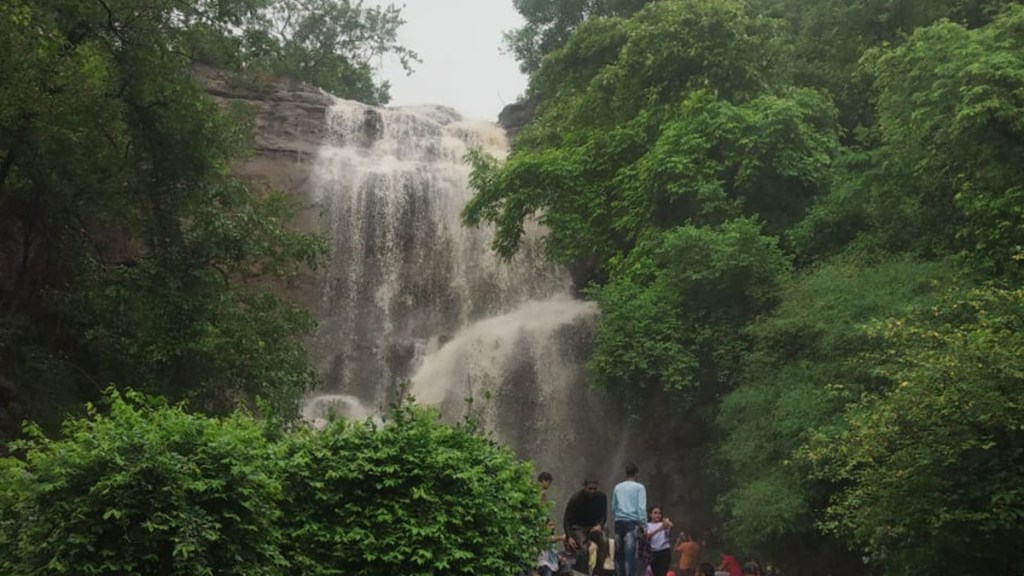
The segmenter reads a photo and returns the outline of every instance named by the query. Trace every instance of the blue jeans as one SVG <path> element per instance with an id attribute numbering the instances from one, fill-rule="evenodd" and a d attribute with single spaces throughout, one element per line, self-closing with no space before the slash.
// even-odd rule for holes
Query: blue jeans
<path id="1" fill-rule="evenodd" d="M 615 556 L 616 576 L 637 576 L 636 572 L 637 556 L 637 540 L 639 523 L 632 521 L 623 521 L 617 520 L 615 523 L 615 529 L 617 540 L 615 550 Z"/>

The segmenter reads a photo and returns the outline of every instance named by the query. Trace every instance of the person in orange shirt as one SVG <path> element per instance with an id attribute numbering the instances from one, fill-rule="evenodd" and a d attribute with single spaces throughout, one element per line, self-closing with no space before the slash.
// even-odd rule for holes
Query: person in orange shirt
<path id="1" fill-rule="evenodd" d="M 698 563 L 698 559 L 701 547 L 688 532 L 682 532 L 678 538 L 675 550 L 680 554 L 678 563 L 679 571 L 678 576 L 695 576 Z"/>

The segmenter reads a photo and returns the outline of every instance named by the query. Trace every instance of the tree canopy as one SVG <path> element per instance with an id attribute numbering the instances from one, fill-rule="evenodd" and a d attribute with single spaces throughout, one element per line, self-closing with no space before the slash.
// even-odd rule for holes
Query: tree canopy
<path id="1" fill-rule="evenodd" d="M 673 406 L 678 420 L 705 424 L 687 429 L 708 468 L 694 472 L 717 490 L 717 505 L 692 512 L 734 549 L 798 570 L 848 573 L 868 556 L 870 569 L 889 575 L 941 569 L 1019 572 L 1020 555 L 1010 554 L 1022 508 L 1009 479 L 1023 463 L 1015 411 L 1024 380 L 1013 370 L 1020 270 L 1024 92 L 1023 7 L 1012 1 L 855 2 L 766 0 L 669 0 L 620 4 L 517 3 L 527 23 L 508 38 L 529 79 L 538 114 L 518 135 L 506 161 L 471 154 L 476 195 L 463 214 L 467 224 L 494 224 L 494 249 L 506 258 L 515 253 L 528 219 L 547 225 L 547 255 L 571 268 L 580 291 L 601 305 L 598 334 L 590 365 L 594 385 L 628 399 L 642 434 L 664 432 L 644 419 Z M 795 558 L 809 547 L 820 552 L 813 558 Z"/>
<path id="2" fill-rule="evenodd" d="M 151 0 L 12 0 L 0 6 L 0 79 L 0 395 L 4 397 L 3 436 L 12 435 L 25 415 L 53 427 L 68 409 L 113 383 L 192 402 L 193 407 L 219 413 L 261 395 L 281 414 L 294 413 L 298 397 L 317 381 L 299 339 L 313 327 L 310 315 L 269 291 L 270 282 L 286 283 L 302 269 L 315 265 L 322 250 L 320 239 L 287 227 L 297 205 L 282 194 L 233 176 L 231 166 L 246 153 L 250 140 L 246 110 L 225 110 L 206 96 L 193 71 L 198 63 L 213 63 L 248 75 L 285 74 L 370 103 L 387 101 L 387 86 L 374 80 L 369 62 L 377 55 L 393 52 L 407 64 L 416 56 L 394 42 L 401 19 L 397 8 L 369 8 L 347 1 L 234 0 L 173 3 Z"/>

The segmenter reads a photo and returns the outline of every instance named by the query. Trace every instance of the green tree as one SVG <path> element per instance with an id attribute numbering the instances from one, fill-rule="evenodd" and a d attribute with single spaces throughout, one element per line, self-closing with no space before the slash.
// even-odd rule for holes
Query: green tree
<path id="1" fill-rule="evenodd" d="M 1024 414 L 1020 398 L 1024 352 L 1021 326 L 1024 292 L 1017 290 L 978 289 L 964 297 L 954 297 L 935 308 L 877 324 L 875 329 L 887 345 L 876 358 L 877 375 L 890 385 L 860 398 L 847 409 L 841 421 L 816 430 L 802 455 L 815 466 L 819 477 L 838 486 L 826 510 L 823 529 L 844 536 L 865 549 L 893 575 L 940 569 L 975 573 L 1018 570 L 1023 559 L 1016 544 L 1021 540 L 1024 496 L 1018 479 L 1024 470 Z"/>
<path id="2" fill-rule="evenodd" d="M 96 396 L 108 383 L 127 383 L 177 399 L 191 397 L 210 410 L 224 411 L 259 394 L 268 397 L 282 414 L 294 413 L 298 395 L 315 381 L 298 338 L 312 326 L 308 314 L 272 296 L 264 279 L 288 280 L 316 260 L 321 244 L 314 236 L 292 233 L 285 226 L 293 208 L 279 194 L 265 193 L 231 176 L 228 166 L 244 149 L 248 139 L 241 119 L 221 112 L 192 80 L 191 61 L 181 52 L 188 38 L 172 5 L 144 0 L 112 2 L 14 2 L 0 6 L 0 41 L 9 57 L 0 62 L 0 209 L 3 231 L 3 270 L 0 294 L 0 373 L 13 386 L 15 417 L 4 423 L 4 433 L 13 435 L 17 421 L 26 416 L 48 427 L 59 421 L 71 405 Z M 213 5 L 202 3 L 191 6 L 213 21 L 230 26 L 233 15 L 220 16 Z"/>
<path id="3" fill-rule="evenodd" d="M 415 53 L 397 42 L 398 29 L 404 23 L 399 9 L 393 5 L 365 7 L 361 1 L 339 0 L 263 0 L 267 4 L 249 24 L 233 32 L 237 49 L 230 54 L 237 56 L 239 69 L 263 70 L 305 81 L 340 97 L 372 104 L 385 104 L 390 100 L 389 85 L 374 78 L 374 61 L 385 56 L 393 56 L 408 73 L 418 59 Z M 214 57 L 214 63 L 222 63 Z"/>
<path id="4" fill-rule="evenodd" d="M 733 370 L 746 347 L 738 332 L 749 319 L 773 304 L 775 289 L 788 270 L 787 262 L 774 239 L 763 236 L 757 222 L 740 218 L 717 226 L 684 226 L 645 238 L 630 254 L 615 264 L 609 283 L 590 291 L 602 308 L 595 350 L 589 363 L 596 384 L 613 392 L 625 392 L 633 401 L 634 412 L 639 413 L 645 399 L 658 398 L 660 390 L 676 392 L 676 399 L 685 408 L 697 394 L 703 401 L 719 392 L 717 385 L 734 379 Z"/>
<path id="5" fill-rule="evenodd" d="M 874 108 L 870 77 L 859 70 L 859 61 L 867 50 L 885 44 L 899 45 L 916 29 L 946 18 L 971 28 L 983 25 L 1013 0 L 921 0 L 913 2 L 893 2 L 885 0 L 754 0 L 753 4 L 758 12 L 777 17 L 785 22 L 791 48 L 787 62 L 788 74 L 796 85 L 824 89 L 834 98 L 840 111 L 841 124 L 850 132 L 846 135 L 851 142 L 857 140 L 854 131 L 859 125 L 873 124 Z"/>
<path id="6" fill-rule="evenodd" d="M 521 132 L 506 163 L 476 154 L 471 183 L 478 192 L 466 207 L 463 218 L 472 225 L 486 221 L 495 224 L 494 249 L 507 258 L 517 250 L 526 219 L 534 218 L 549 229 L 545 241 L 549 257 L 574 267 L 579 285 L 595 284 L 590 294 L 602 304 L 598 343 L 591 365 L 596 383 L 615 391 L 694 390 L 703 387 L 705 401 L 721 391 L 744 345 L 736 335 L 749 319 L 770 307 L 772 290 L 786 273 L 786 260 L 775 237 L 798 219 L 827 184 L 839 136 L 832 104 L 815 90 L 769 90 L 767 66 L 773 61 L 774 25 L 737 2 L 712 0 L 704 2 L 658 2 L 627 19 L 599 19 L 581 26 L 564 48 L 550 55 L 532 80 L 545 98 L 536 123 Z"/>
<path id="7" fill-rule="evenodd" d="M 983 273 L 1020 278 L 1020 263 L 1024 258 L 1024 212 L 1020 209 L 1024 193 L 1024 168 L 1018 160 L 1024 152 L 1024 100 L 1019 96 L 1024 87 L 1024 6 L 1014 6 L 986 26 L 971 31 L 949 21 L 917 31 L 903 46 L 891 51 L 878 51 L 871 67 L 877 80 L 879 125 L 883 151 L 889 158 L 884 174 L 914 193 L 913 211 L 906 218 L 924 240 L 967 255 Z"/>
<path id="8" fill-rule="evenodd" d="M 28 439 L 13 444 L 18 458 L 0 458 L 0 570 L 4 575 L 55 574 L 254 574 L 258 575 L 311 574 L 518 574 L 548 541 L 544 522 L 547 512 L 528 464 L 483 435 L 473 423 L 445 424 L 434 411 L 408 404 L 395 407 L 385 422 L 332 422 L 323 430 L 275 427 L 242 413 L 220 418 L 200 416 L 132 392 L 110 393 L 107 408 L 89 407 L 87 416 L 65 421 L 60 439 L 49 440 L 34 426 Z"/>
<path id="9" fill-rule="evenodd" d="M 659 424 L 666 404 L 688 411 L 676 419 L 690 422 L 717 411 L 716 463 L 725 536 L 749 551 L 780 556 L 815 548 L 821 557 L 797 561 L 810 572 L 834 571 L 867 547 L 884 573 L 900 574 L 947 565 L 962 570 L 1019 571 L 1019 565 L 995 562 L 993 549 L 1011 547 L 1020 504 L 1007 478 L 1019 471 L 1013 362 L 999 359 L 1014 352 L 1015 338 L 996 343 L 997 326 L 1014 331 L 1014 295 L 997 289 L 1019 284 L 1021 255 L 1021 65 L 1022 7 L 1012 1 L 855 2 L 767 0 L 751 2 L 667 0 L 620 12 L 601 12 L 600 3 L 523 4 L 532 14 L 520 40 L 538 117 L 518 134 L 506 162 L 472 154 L 475 197 L 463 213 L 467 223 L 495 225 L 494 250 L 507 258 L 517 251 L 526 219 L 543 223 L 548 256 L 571 267 L 578 286 L 602 304 L 597 345 L 591 361 L 593 380 L 607 390 L 656 405 Z M 941 357 L 924 345 L 904 346 L 869 326 L 888 318 L 905 318 L 916 336 L 938 334 L 947 350 Z M 976 316 L 938 306 L 939 299 L 981 285 Z M 890 404 L 891 389 L 911 363 L 930 384 Z M 1003 402 L 1002 409 L 966 410 L 968 423 L 939 424 L 958 417 L 944 407 L 970 401 L 974 389 L 987 407 Z M 957 479 L 956 465 L 976 466 L 986 478 Z M 925 406 L 903 421 L 893 410 L 911 410 L 913 401 Z M 1010 460 L 1009 475 L 994 471 L 999 459 Z M 947 394 L 948 383 L 961 377 L 963 389 Z M 787 283 L 790 255 L 798 276 Z M 701 452 L 709 443 L 686 437 Z"/>
<path id="10" fill-rule="evenodd" d="M 4 459 L 0 465 L 0 532 L 0 569 L 10 576 L 49 574 L 279 575 L 288 573 L 279 550 L 280 448 L 265 439 L 263 426 L 242 414 L 221 421 L 196 415 L 129 392 L 127 401 L 115 393 L 109 397 L 109 415 L 90 405 L 87 417 L 70 419 L 63 424 L 61 440 L 49 440 L 36 428 L 28 439 L 15 445 L 25 460 Z"/>
<path id="11" fill-rule="evenodd" d="M 258 80 L 269 73 L 310 83 L 340 97 L 372 104 L 385 104 L 390 99 L 388 82 L 375 79 L 373 64 L 377 58 L 393 55 L 408 73 L 417 55 L 397 42 L 397 31 L 404 22 L 400 9 L 391 4 L 384 6 L 365 6 L 361 0 L 201 0 L 168 7 L 152 0 L 111 0 L 105 3 L 115 22 L 126 10 L 147 13 L 161 20 L 166 28 L 173 33 L 175 49 L 195 61 L 238 72 L 244 72 Z"/>
<path id="12" fill-rule="evenodd" d="M 891 253 L 911 251 L 928 258 L 960 253 L 980 275 L 1019 278 L 1022 222 L 1019 207 L 1021 167 L 1015 160 L 1021 152 L 1021 78 L 1020 35 L 1023 7 L 1013 6 L 982 28 L 970 29 L 947 21 L 917 31 L 898 47 L 878 47 L 864 56 L 862 64 L 875 89 L 877 124 L 861 132 L 861 145 L 844 150 L 835 168 L 831 193 L 810 210 L 810 217 L 790 232 L 794 243 L 807 259 L 826 256 L 848 248 L 860 252 L 883 251 Z"/>
<path id="13" fill-rule="evenodd" d="M 504 38 L 507 47 L 520 63 L 521 70 L 525 73 L 531 73 L 538 70 L 544 56 L 562 47 L 581 24 L 596 18 L 616 16 L 628 16 L 639 9 L 650 0 L 513 0 L 514 6 L 526 22 L 519 28 L 506 32 Z"/>
<path id="14" fill-rule="evenodd" d="M 284 520 L 285 556 L 293 560 L 293 573 L 306 575 L 375 574 L 517 574 L 534 561 L 547 536 L 544 526 L 546 511 L 528 465 L 519 461 L 511 451 L 485 438 L 471 423 L 443 424 L 435 412 L 408 404 L 396 408 L 384 423 L 335 421 L 322 431 L 299 430 L 286 439 Z"/>
<path id="15" fill-rule="evenodd" d="M 705 2 L 658 2 L 628 20 L 599 20 L 582 27 L 565 48 L 553 54 L 532 80 L 546 98 L 536 122 L 520 133 L 508 161 L 502 164 L 475 154 L 472 183 L 478 192 L 463 212 L 467 223 L 492 222 L 496 227 L 494 248 L 506 258 L 517 250 L 525 219 L 534 217 L 549 228 L 548 253 L 556 260 L 589 270 L 582 283 L 605 274 L 609 259 L 632 246 L 648 227 L 668 228 L 686 223 L 717 223 L 742 215 L 762 214 L 774 231 L 799 216 L 828 178 L 828 166 L 835 148 L 834 110 L 814 91 L 791 91 L 778 96 L 763 93 L 773 43 L 772 24 L 748 13 L 740 3 L 712 0 Z M 584 63 L 581 71 L 572 68 L 579 59 Z"/>
<path id="16" fill-rule="evenodd" d="M 754 552 L 777 563 L 793 562 L 801 548 L 810 546 L 819 551 L 813 560 L 819 569 L 851 561 L 845 546 L 833 536 L 822 539 L 817 528 L 818 514 L 833 489 L 829 483 L 814 479 L 809 466 L 797 454 L 815 427 L 830 425 L 840 419 L 847 404 L 864 392 L 876 390 L 882 383 L 868 358 L 882 349 L 883 342 L 868 328 L 877 320 L 931 309 L 958 281 L 959 270 L 947 263 L 920 262 L 904 256 L 879 263 L 863 263 L 847 256 L 824 263 L 788 282 L 780 292 L 778 308 L 756 320 L 744 333 L 751 342 L 751 351 L 741 359 L 737 388 L 724 396 L 718 408 L 717 424 L 721 437 L 714 450 L 722 494 L 718 505 L 727 537 L 741 549 Z"/>

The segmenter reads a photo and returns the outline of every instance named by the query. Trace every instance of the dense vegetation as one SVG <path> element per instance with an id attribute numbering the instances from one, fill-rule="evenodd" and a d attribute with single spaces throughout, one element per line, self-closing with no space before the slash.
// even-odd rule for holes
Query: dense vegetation
<path id="1" fill-rule="evenodd" d="M 395 574 L 513 574 L 533 560 L 544 538 L 543 519 L 546 511 L 528 465 L 519 461 L 510 450 L 488 441 L 470 421 L 454 425 L 440 423 L 436 413 L 410 405 L 397 406 L 385 423 L 336 421 L 317 433 L 304 429 L 288 432 L 240 413 L 221 419 L 205 417 L 130 393 L 109 395 L 102 410 L 90 407 L 88 416 L 66 421 L 61 440 L 48 440 L 38 429 L 16 447 L 22 459 L 0 459 L 0 573 L 11 576 L 46 574 L 232 575 L 305 576 Z"/>
<path id="2" fill-rule="evenodd" d="M 1024 306 L 1019 287 L 1024 267 L 1024 7 L 1011 1 L 661 0 L 654 2 L 523 2 L 515 2 L 527 23 L 505 39 L 530 75 L 530 96 L 539 102 L 537 118 L 520 133 L 506 162 L 474 154 L 476 196 L 464 212 L 466 222 L 495 224 L 494 250 L 507 257 L 515 253 L 528 218 L 548 226 L 547 255 L 573 269 L 582 291 L 602 305 L 598 339 L 590 364 L 597 385 L 628 400 L 637 414 L 661 413 L 665 404 L 704 422 L 705 469 L 693 471 L 719 490 L 714 515 L 733 549 L 804 572 L 954 573 L 1024 573 L 1017 544 L 1024 536 L 1024 492 L 1018 483 L 1024 464 L 1024 348 L 1020 337 Z"/>
<path id="3" fill-rule="evenodd" d="M 0 4 L 0 231 L 0 440 L 22 439 L 0 443 L 0 574 L 63 574 L 158 575 L 516 574 L 544 543 L 544 507 L 527 466 L 468 422 L 444 425 L 433 412 L 407 405 L 393 407 L 385 422 L 333 422 L 317 433 L 291 424 L 300 396 L 317 382 L 300 338 L 313 326 L 309 313 L 280 297 L 280 288 L 320 260 L 322 240 L 287 227 L 296 206 L 281 193 L 239 178 L 231 170 L 249 146 L 248 111 L 225 109 L 211 100 L 197 80 L 208 64 L 232 71 L 242 84 L 280 75 L 316 84 L 340 96 L 375 103 L 386 103 L 388 86 L 373 79 L 370 59 L 388 53 L 408 65 L 416 56 L 395 42 L 399 11 L 342 0 L 6 0 Z M 261 408 L 260 419 L 236 410 Z"/>
<path id="4" fill-rule="evenodd" d="M 369 61 L 375 54 L 394 53 L 407 63 L 416 56 L 394 42 L 401 21 L 397 8 L 367 8 L 346 1 L 240 0 L 172 2 L 157 0 L 4 0 L 0 10 L 0 148 L 0 438 L 14 435 L 25 416 L 54 429 L 69 407 L 94 398 L 109 384 L 126 385 L 173 399 L 190 399 L 193 407 L 215 413 L 228 412 L 239 403 L 262 395 L 279 414 L 293 414 L 298 396 L 316 380 L 298 339 L 313 326 L 308 314 L 279 298 L 266 287 L 294 277 L 303 267 L 315 265 L 321 249 L 317 237 L 290 232 L 286 225 L 295 208 L 283 196 L 232 176 L 229 166 L 246 152 L 249 141 L 245 111 L 222 110 L 204 94 L 192 71 L 198 63 L 213 64 L 256 78 L 269 73 L 315 82 L 341 96 L 377 103 L 387 100 L 387 85 L 375 83 Z"/>
<path id="5" fill-rule="evenodd" d="M 495 224 L 495 251 L 514 255 L 528 218 L 548 226 L 547 254 L 572 269 L 581 291 L 601 304 L 602 316 L 590 366 L 596 386 L 623 397 L 638 415 L 673 409 L 689 422 L 708 466 L 692 472 L 717 491 L 715 508 L 699 511 L 730 546 L 800 573 L 841 573 L 867 570 L 886 575 L 934 572 L 1022 574 L 1024 527 L 1024 324 L 1024 7 L 1011 0 L 577 0 L 514 0 L 527 23 L 506 39 L 528 73 L 539 116 L 519 135 L 506 162 L 474 154 L 476 198 L 465 210 L 466 222 Z M 207 99 L 192 73 L 196 64 L 211 64 L 253 77 L 284 74 L 369 103 L 387 102 L 387 86 L 374 81 L 369 62 L 384 53 L 410 64 L 416 56 L 395 42 L 400 12 L 338 0 L 4 0 L 0 10 L 0 297 L 0 437 L 11 437 L 26 415 L 51 432 L 68 411 L 112 384 L 189 403 L 190 408 L 223 416 L 262 397 L 271 412 L 286 419 L 315 379 L 299 339 L 311 326 L 309 315 L 266 289 L 317 263 L 321 243 L 285 226 L 293 208 L 282 196 L 231 175 L 247 144 L 245 112 L 222 110 Z M 316 574 L 351 573 L 510 573 L 534 550 L 543 512 L 523 468 L 467 425 L 443 426 L 429 413 L 401 407 L 387 423 L 335 423 L 324 432 L 290 431 L 237 414 L 219 420 L 150 400 L 111 397 L 66 423 L 58 440 L 35 428 L 0 465 L 0 568 L 5 573 Z"/>

